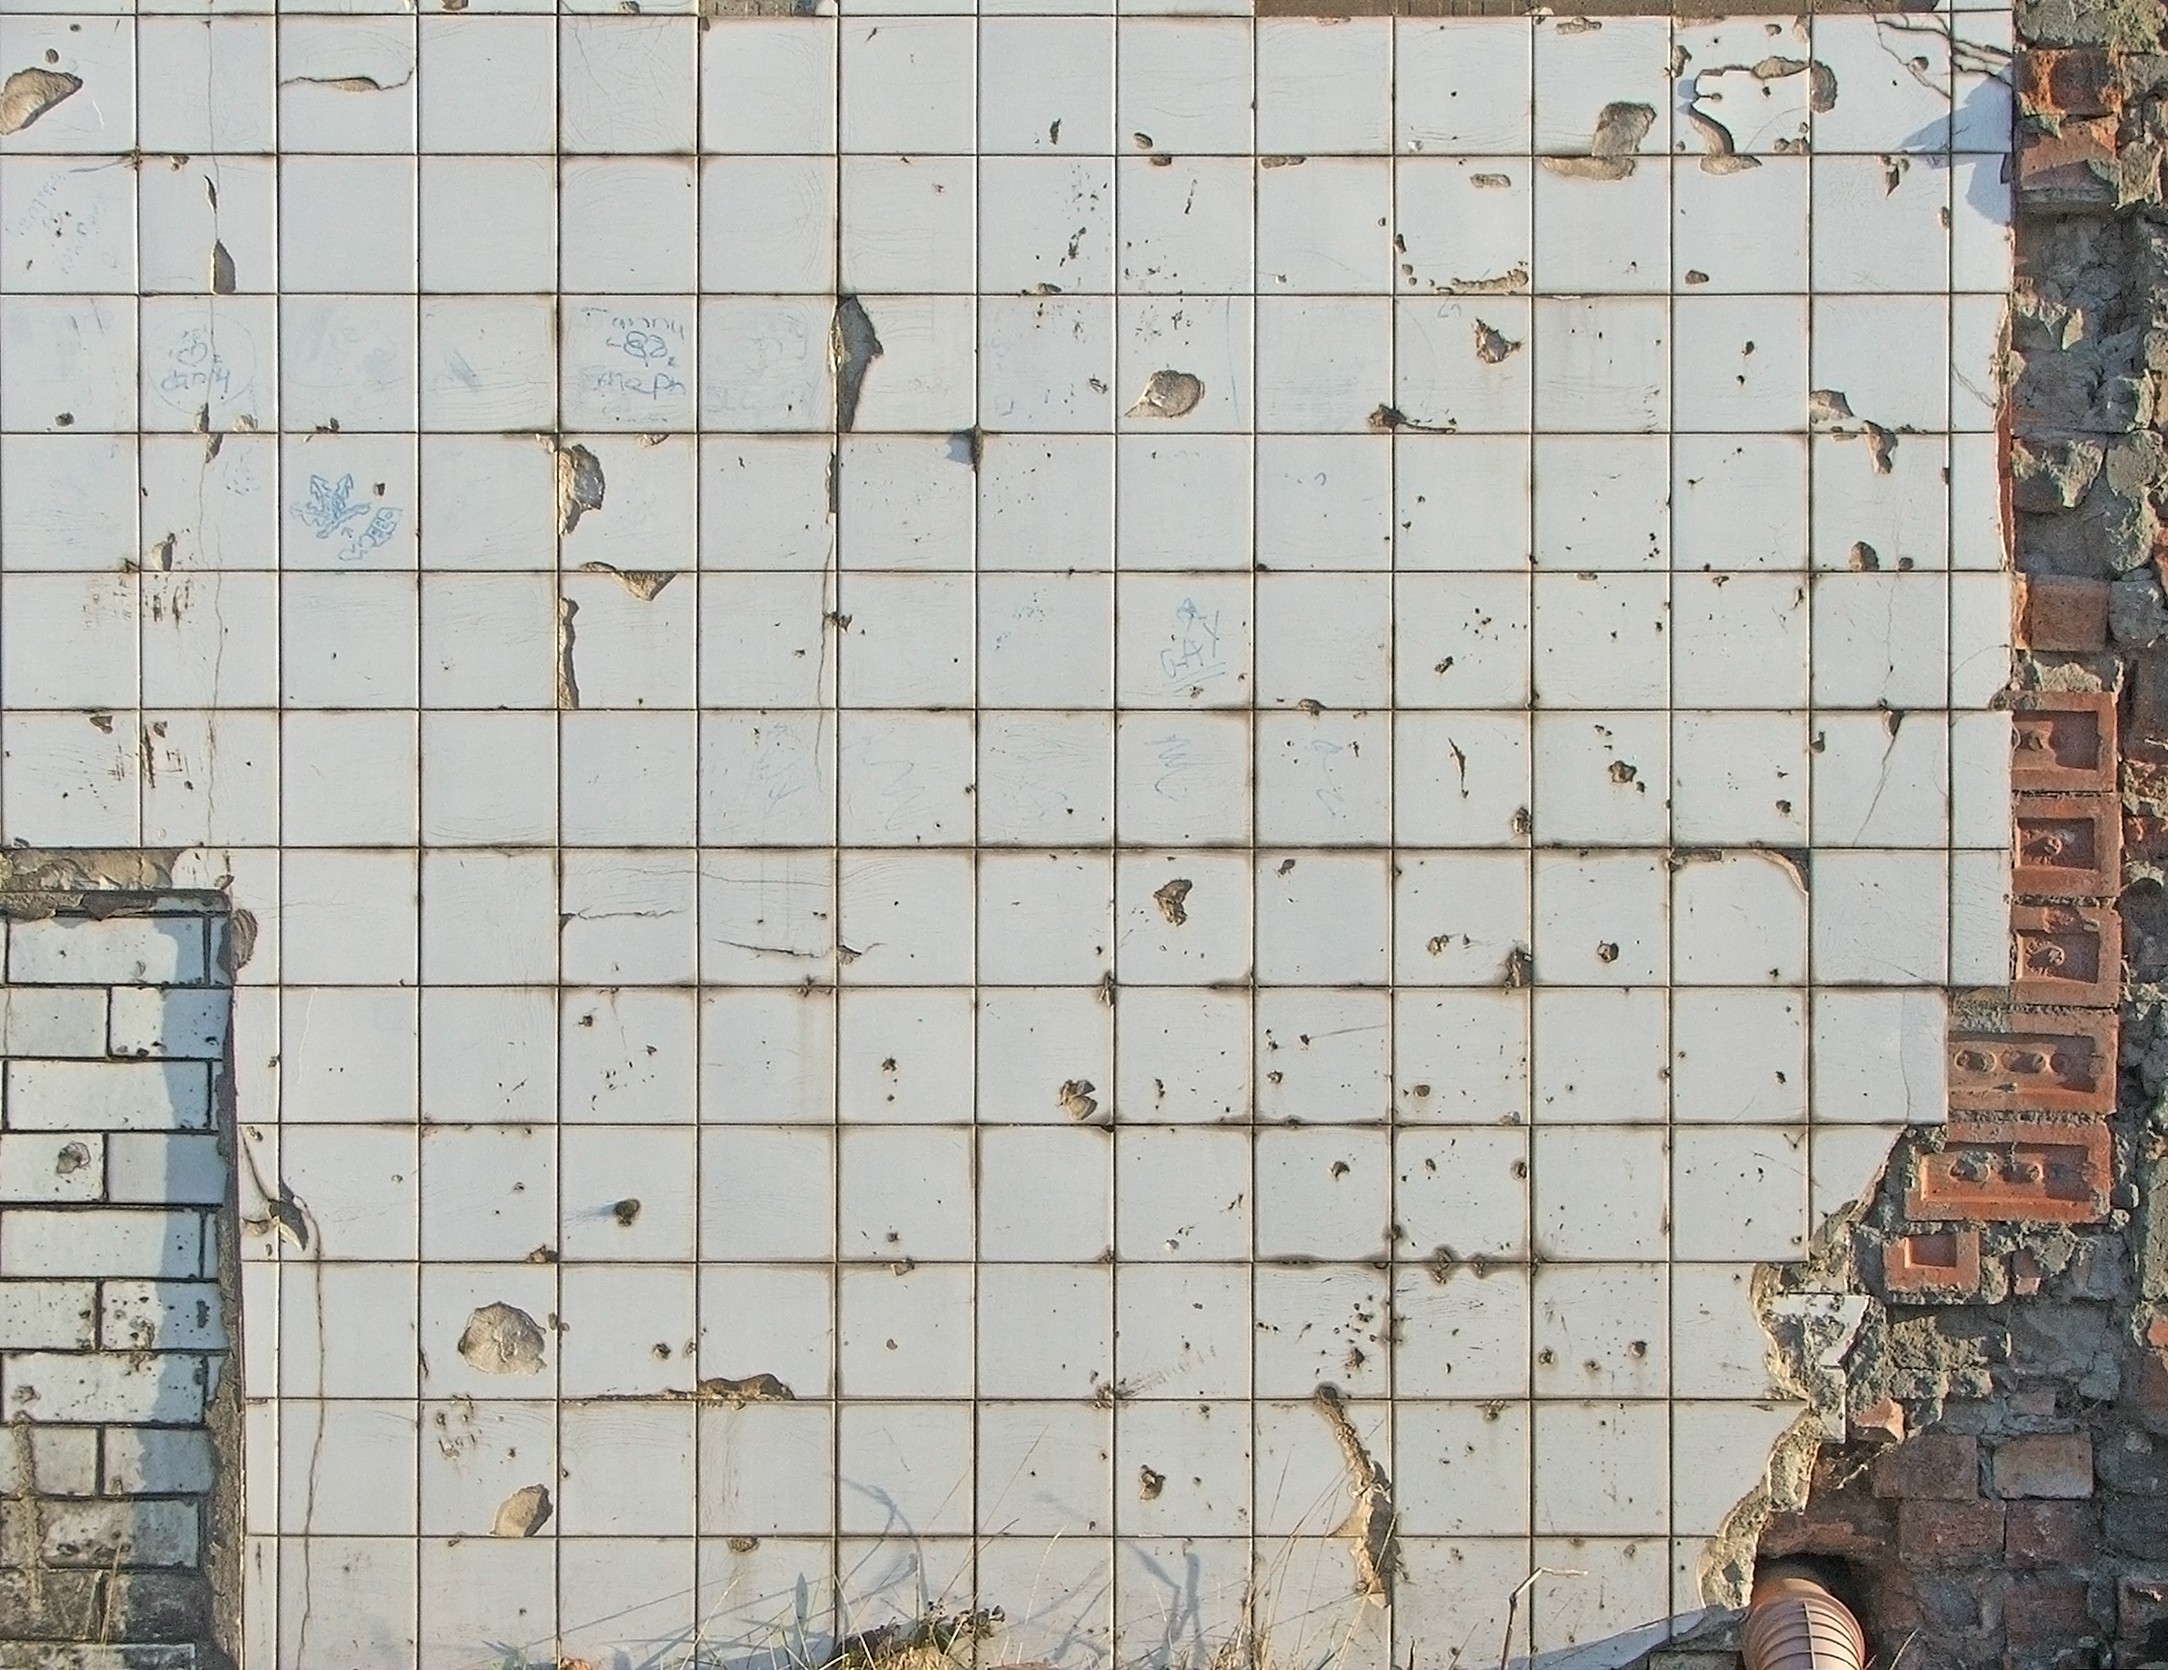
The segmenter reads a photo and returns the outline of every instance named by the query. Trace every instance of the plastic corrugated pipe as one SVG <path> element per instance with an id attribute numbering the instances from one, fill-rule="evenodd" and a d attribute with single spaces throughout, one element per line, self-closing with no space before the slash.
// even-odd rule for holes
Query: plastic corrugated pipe
<path id="1" fill-rule="evenodd" d="M 1856 1617 L 1815 1572 L 1801 1565 L 1779 1564 L 1757 1574 L 1742 1632 L 1743 1670 L 1862 1670 L 1867 1655 L 1864 1633 Z"/>

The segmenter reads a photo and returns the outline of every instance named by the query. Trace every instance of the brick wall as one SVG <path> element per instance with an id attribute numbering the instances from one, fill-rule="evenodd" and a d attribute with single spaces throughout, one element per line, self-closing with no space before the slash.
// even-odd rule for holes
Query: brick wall
<path id="1" fill-rule="evenodd" d="M 0 1665 L 10 1670 L 149 1670 L 226 1661 L 214 1644 L 223 1630 L 213 1529 L 230 1507 L 218 1484 L 233 1391 L 226 1383 L 227 1315 L 223 1210 L 231 1191 L 221 1111 L 229 1004 L 221 917 L 203 900 L 100 900 L 104 913 L 0 917 L 6 981 L 0 1000 L 0 1415 Z"/>
<path id="2" fill-rule="evenodd" d="M 1758 1554 L 1835 1556 L 1881 1654 L 1918 1667 L 2168 1663 L 2168 1106 L 2168 892 L 2168 614 L 2161 587 L 2161 371 L 2168 366 L 2168 228 L 2160 175 L 2167 68 L 2158 6 L 2019 6 L 2018 272 L 2011 339 L 2010 474 L 2020 592 L 2012 780 L 2015 847 L 2012 984 L 1954 1005 L 1949 1128 L 1903 1139 L 1876 1194 L 1782 1285 L 1845 1288 L 1869 1301 L 1824 1402 L 1829 1441 L 1807 1459 L 1788 1504 L 1760 1524 Z"/>

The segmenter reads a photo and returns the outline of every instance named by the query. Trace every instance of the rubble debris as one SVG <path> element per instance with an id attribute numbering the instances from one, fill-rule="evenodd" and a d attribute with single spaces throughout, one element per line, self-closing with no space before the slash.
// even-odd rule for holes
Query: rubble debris
<path id="1" fill-rule="evenodd" d="M 955 1651 L 991 1637 L 1006 1618 L 998 1605 L 953 1614 L 935 1602 L 921 1617 L 894 1622 L 844 1637 L 836 1645 L 835 1656 L 827 1670 L 933 1670 L 953 1663 Z"/>

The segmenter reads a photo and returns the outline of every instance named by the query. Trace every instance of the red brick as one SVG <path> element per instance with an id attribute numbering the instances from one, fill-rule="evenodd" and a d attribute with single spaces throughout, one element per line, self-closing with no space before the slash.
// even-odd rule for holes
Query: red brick
<path id="1" fill-rule="evenodd" d="M 2095 1632 L 2088 1602 L 2088 1584 L 2084 1579 L 2066 1576 L 2030 1576 L 2013 1579 L 2002 1607 L 2006 1632 L 2011 1643 L 2073 1645 Z"/>
<path id="2" fill-rule="evenodd" d="M 2016 975 L 2012 994 L 2019 1003 L 2090 1007 L 2115 1007 L 2121 996 L 2121 918 L 2112 906 L 2072 902 L 2044 905 L 2018 905 L 2012 909 Z"/>
<path id="3" fill-rule="evenodd" d="M 1978 1441 L 1969 1435 L 1928 1433 L 1916 1435 L 1877 1456 L 1872 1468 L 1873 1493 L 1878 1497 L 1952 1501 L 1969 1500 L 1978 1496 Z"/>
<path id="4" fill-rule="evenodd" d="M 2008 1505 L 2005 1546 L 2010 1564 L 2019 1567 L 2073 1568 L 2089 1564 L 2098 1551 L 2098 1524 L 2095 1509 L 2089 1501 L 2055 1500 L 2020 1500 Z"/>
<path id="5" fill-rule="evenodd" d="M 1864 1433 L 1876 1434 L 1889 1441 L 1900 1441 L 1904 1438 L 1907 1424 L 1904 1406 L 1892 1398 L 1886 1396 L 1872 1403 L 1849 1411 L 1849 1425 L 1854 1436 Z"/>
<path id="6" fill-rule="evenodd" d="M 2097 48 L 2027 50 L 2015 55 L 2019 93 L 2028 112 L 2058 117 L 2094 117 L 2116 113 L 2122 108 L 2123 95 L 2113 54 Z"/>
<path id="7" fill-rule="evenodd" d="M 2106 898 L 2119 891 L 2121 818 L 2119 804 L 2112 794 L 2062 796 L 2018 795 L 2013 799 L 2013 891 L 2022 896 L 2054 898 Z"/>
<path id="8" fill-rule="evenodd" d="M 1907 1198 L 1906 1213 L 1916 1220 L 1952 1222 L 2094 1222 L 2107 1215 L 2113 1145 L 2105 1126 L 2097 1123 L 2031 1124 L 1952 1117 L 1943 1151 L 1918 1154 Z"/>
<path id="9" fill-rule="evenodd" d="M 2086 1433 L 2028 1435 L 2003 1441 L 1994 1451 L 1990 1465 L 1997 1495 L 2007 1498 L 2083 1499 L 2092 1495 L 2094 1481 L 2092 1440 Z"/>
<path id="10" fill-rule="evenodd" d="M 2156 1350 L 2139 1354 L 2137 1381 L 2132 1395 L 2137 1407 L 2153 1415 L 2168 1414 L 2168 1355 Z"/>
<path id="11" fill-rule="evenodd" d="M 2017 576 L 2015 629 L 2020 648 L 2091 653 L 2105 649 L 2107 643 L 2109 587 L 2105 581 L 2053 576 Z M 2049 148 L 2036 153 L 2036 164 L 2067 181 L 2076 181 L 2085 151 L 2081 134 L 2093 124 L 2076 123 L 2079 134 L 2066 133 L 2066 142 L 2048 141 Z M 2020 178 L 2022 190 L 2028 153 L 2020 153 Z M 2106 156 L 2112 160 L 2112 142 Z M 2108 128 L 2112 141 L 2113 123 Z"/>
<path id="12" fill-rule="evenodd" d="M 1981 1243 L 1978 1229 L 1964 1228 L 1951 1231 L 1919 1233 L 1893 1237 L 1884 1246 L 1883 1271 L 1885 1286 L 1893 1292 L 1935 1291 L 1970 1294 L 1978 1289 L 1981 1270 Z"/>
<path id="13" fill-rule="evenodd" d="M 2017 182 L 2020 199 L 2037 208 L 2087 208 L 2111 206 L 2116 198 L 2113 178 L 2118 150 L 2118 121 L 2113 116 L 2064 120 L 2058 133 L 2048 133 L 2030 124 L 2022 124 L 2018 133 Z M 2030 648 L 2086 648 L 2031 639 Z"/>
<path id="14" fill-rule="evenodd" d="M 2018 698 L 2012 713 L 2012 786 L 2020 792 L 2055 793 L 2107 793 L 2116 788 L 2116 697 L 2106 692 L 2030 692 Z"/>
<path id="15" fill-rule="evenodd" d="M 1952 1025 L 1948 1038 L 1950 1108 L 1961 1115 L 2030 1112 L 2077 1115 L 2105 1115 L 2114 1109 L 2118 1026 L 2115 1012 L 2073 1013 L 2015 1008 L 1994 1013 L 1988 1024 Z"/>
<path id="16" fill-rule="evenodd" d="M 1957 1565 L 1977 1564 L 2002 1554 L 2005 1530 L 2003 1504 L 1985 1500 L 1963 1501 L 1905 1500 L 1899 1508 L 1899 1546 L 1904 1558 L 1923 1564 Z"/>

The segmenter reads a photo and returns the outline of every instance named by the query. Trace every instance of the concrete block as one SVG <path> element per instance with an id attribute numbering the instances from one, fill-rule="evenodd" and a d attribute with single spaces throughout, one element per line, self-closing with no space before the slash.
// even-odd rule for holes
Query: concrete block
<path id="1" fill-rule="evenodd" d="M 159 1058 L 220 1059 L 224 1053 L 230 1009 L 230 993 L 221 988 L 116 987 L 111 993 L 110 1046 L 114 1055 Z"/>
<path id="2" fill-rule="evenodd" d="M 215 1466 L 209 1435 L 201 1430 L 120 1426 L 103 1429 L 104 1486 L 109 1494 L 205 1494 L 214 1486 Z"/>
<path id="3" fill-rule="evenodd" d="M 12 923 L 7 946 L 7 977 L 14 982 L 85 985 L 201 983 L 207 973 L 206 940 L 202 916 L 191 913 L 117 917 L 101 920 L 70 916 Z"/>
<path id="4" fill-rule="evenodd" d="M 90 1349 L 94 1344 L 98 1294 L 92 1281 L 51 1281 L 11 1279 L 0 1282 L 0 1341 L 17 1350 L 57 1350 Z"/>
<path id="5" fill-rule="evenodd" d="M 34 1277 L 145 1277 L 194 1278 L 203 1274 L 203 1225 L 201 1212 L 89 1207 L 72 1209 L 23 1207 L 0 1210 L 0 1266 L 14 1275 Z"/>
<path id="6" fill-rule="evenodd" d="M 67 1355 L 32 1351 L 12 1352 L 0 1360 L 0 1380 L 10 1409 L 35 1410 L 40 1420 L 62 1422 L 133 1423 L 184 1423 L 200 1421 L 213 1377 L 212 1359 L 180 1353 Z"/>
<path id="7" fill-rule="evenodd" d="M 46 987 L 15 986 L 0 990 L 0 1049 L 9 1057 L 104 1057 L 107 1052 L 108 1024 L 108 991 L 101 987 Z"/>
<path id="8" fill-rule="evenodd" d="M 8 1061 L 6 1072 L 6 1121 L 10 1129 L 79 1130 L 202 1130 L 210 1125 L 210 1067 L 202 1062 Z"/>
<path id="9" fill-rule="evenodd" d="M 104 1198 L 105 1174 L 102 1135 L 96 1133 L 0 1132 L 0 1202 L 95 1202 Z"/>
<path id="10" fill-rule="evenodd" d="M 222 1298 L 215 1282 L 173 1282 L 115 1281 L 103 1285 L 99 1341 L 108 1350 L 224 1350 L 227 1344 Z"/>
<path id="11" fill-rule="evenodd" d="M 105 1138 L 107 1199 L 115 1204 L 223 1205 L 228 1195 L 228 1166 L 216 1135 L 121 1132 Z"/>

